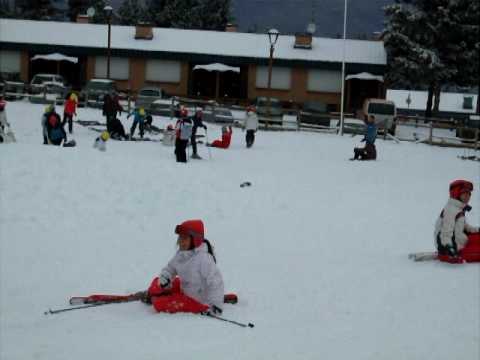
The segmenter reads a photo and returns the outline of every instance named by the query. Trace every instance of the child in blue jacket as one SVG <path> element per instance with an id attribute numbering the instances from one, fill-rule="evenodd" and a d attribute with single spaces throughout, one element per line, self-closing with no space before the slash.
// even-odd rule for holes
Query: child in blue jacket
<path id="1" fill-rule="evenodd" d="M 374 144 L 377 136 L 377 127 L 375 123 L 375 117 L 372 115 L 370 115 L 367 120 L 367 125 L 366 132 L 362 141 L 366 143 L 365 147 L 361 148 L 354 148 L 354 157 L 350 160 L 375 160 L 377 155 L 376 148 Z"/>
<path id="2" fill-rule="evenodd" d="M 144 139 L 143 138 L 144 132 L 144 126 L 146 114 L 144 108 L 140 107 L 141 108 L 137 108 L 131 113 L 127 116 L 127 120 L 132 114 L 134 118 L 133 123 L 130 130 L 130 138 L 134 138 L 133 137 L 137 124 L 139 124 L 140 138 Z"/>

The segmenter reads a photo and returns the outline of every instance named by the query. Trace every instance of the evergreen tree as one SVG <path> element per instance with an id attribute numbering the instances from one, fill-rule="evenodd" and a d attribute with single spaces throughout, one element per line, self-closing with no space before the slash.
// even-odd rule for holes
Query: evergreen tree
<path id="1" fill-rule="evenodd" d="M 71 21 L 76 21 L 77 15 L 81 14 L 85 14 L 88 6 L 87 5 L 88 0 L 68 0 L 69 9 L 68 12 L 68 17 L 69 17 Z"/>
<path id="2" fill-rule="evenodd" d="M 135 25 L 141 22 L 147 21 L 147 18 L 145 10 L 141 4 L 139 4 L 139 0 L 124 0 L 118 12 L 118 20 L 121 25 Z"/>
<path id="3" fill-rule="evenodd" d="M 95 14 L 94 15 L 90 21 L 93 23 L 100 24 L 104 24 L 108 23 L 108 21 L 104 9 L 107 4 L 106 0 L 88 0 L 87 3 L 87 9 L 91 7 L 95 10 Z M 112 19 L 115 18 L 114 17 L 113 12 L 112 15 Z M 113 19 L 112 24 L 114 22 Z"/>
<path id="4" fill-rule="evenodd" d="M 473 83 L 478 83 L 478 56 L 479 52 L 478 33 L 478 3 L 470 0 L 396 0 L 395 4 L 386 7 L 385 10 L 388 20 L 384 34 L 384 40 L 389 60 L 388 63 L 387 80 L 394 84 L 410 87 L 416 86 L 420 83 L 428 88 L 428 96 L 425 115 L 429 118 L 432 114 L 433 99 L 435 95 L 435 104 L 434 109 L 438 110 L 440 90 L 443 85 L 450 84 L 467 85 Z"/>
<path id="5" fill-rule="evenodd" d="M 167 0 L 149 0 L 146 5 L 147 15 L 147 20 L 151 22 L 153 26 L 162 27 L 169 27 L 165 20 L 164 12 Z"/>
<path id="6" fill-rule="evenodd" d="M 203 23 L 200 11 L 201 9 L 201 5 L 199 0 L 170 0 L 166 2 L 163 13 L 165 23 L 168 27 L 188 29 L 202 29 Z"/>
<path id="7" fill-rule="evenodd" d="M 225 30 L 225 28 L 228 22 L 232 21 L 231 12 L 230 14 L 231 4 L 230 0 L 200 0 L 200 15 L 202 19 L 202 29 L 209 30 L 214 30 L 221 31 Z"/>
<path id="8" fill-rule="evenodd" d="M 38 20 L 46 20 L 51 18 L 55 14 L 55 10 L 52 5 L 51 0 L 24 0 L 16 2 L 16 7 L 19 9 L 20 17 L 27 19 Z"/>
<path id="9" fill-rule="evenodd" d="M 14 16 L 14 14 L 9 4 L 8 0 L 0 0 L 0 18 L 9 18 Z"/>

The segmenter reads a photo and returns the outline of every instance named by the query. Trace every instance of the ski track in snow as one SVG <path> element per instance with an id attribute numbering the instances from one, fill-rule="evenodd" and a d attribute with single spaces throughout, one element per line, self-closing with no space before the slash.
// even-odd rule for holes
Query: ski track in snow
<path id="1" fill-rule="evenodd" d="M 433 250 L 433 224 L 448 197 L 448 182 L 463 177 L 475 182 L 468 222 L 479 225 L 479 163 L 458 160 L 463 150 L 377 140 L 379 159 L 375 162 L 348 162 L 361 137 L 295 132 L 257 132 L 254 148 L 245 149 L 243 132 L 235 127 L 230 150 L 211 149 L 212 160 L 205 145 L 199 145 L 199 153 L 205 160 L 176 164 L 172 149 L 157 142 L 108 142 L 105 154 L 92 148 L 97 133 L 74 123 L 76 148 L 61 148 L 42 145 L 40 119 L 44 106 L 21 102 L 7 103 L 7 116 L 19 142 L 0 146 L 0 359 L 36 359 L 193 359 L 400 359 L 478 359 L 480 355 L 480 265 L 455 266 L 436 262 L 414 263 L 406 257 L 409 252 Z M 69 296 L 97 293 L 126 293 L 145 289 L 175 252 L 174 225 L 191 217 L 205 220 L 207 237 L 213 241 L 227 291 L 235 291 L 241 299 L 237 305 L 225 305 L 224 316 L 232 320 L 255 323 L 255 329 L 244 328 L 191 314 L 158 314 L 139 302 L 110 305 L 49 316 L 42 314 L 49 308 L 66 307 Z M 103 120 L 99 110 L 81 108 L 78 112 L 81 120 Z M 220 126 L 208 124 L 209 141 L 220 136 Z M 164 127 L 169 119 L 154 117 L 154 125 Z M 121 118 L 127 132 L 132 122 L 124 114 Z M 253 186 L 240 188 L 243 181 L 250 181 Z"/>

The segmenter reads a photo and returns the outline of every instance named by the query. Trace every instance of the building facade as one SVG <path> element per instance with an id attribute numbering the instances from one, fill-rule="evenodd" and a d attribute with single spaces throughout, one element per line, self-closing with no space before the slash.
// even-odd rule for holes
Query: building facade
<path id="1" fill-rule="evenodd" d="M 346 62 L 346 109 L 352 111 L 360 107 L 366 97 L 386 97 L 382 79 L 386 66 L 386 53 L 382 41 L 347 40 L 344 47 L 344 40 L 313 37 L 305 33 L 294 36 L 280 36 L 274 50 L 270 89 L 268 83 L 270 44 L 266 35 L 260 34 L 155 28 L 144 26 L 111 26 L 110 58 L 108 54 L 108 25 L 0 19 L 0 72 L 5 77 L 13 74 L 26 83 L 37 73 L 60 73 L 76 88 L 81 88 L 90 78 L 105 78 L 107 74 L 107 63 L 110 62 L 110 78 L 115 80 L 119 89 L 135 91 L 144 86 L 159 86 L 172 95 L 222 99 L 241 102 L 251 101 L 260 96 L 276 97 L 285 102 L 301 104 L 307 101 L 320 101 L 338 110 L 340 106 L 342 79 L 342 60 Z M 78 58 L 76 64 L 63 61 L 59 64 L 44 60 L 31 60 L 35 55 L 57 53 Z M 229 66 L 229 71 L 208 71 L 201 67 L 209 64 L 219 64 Z M 372 76 L 362 77 L 357 74 L 368 74 Z"/>

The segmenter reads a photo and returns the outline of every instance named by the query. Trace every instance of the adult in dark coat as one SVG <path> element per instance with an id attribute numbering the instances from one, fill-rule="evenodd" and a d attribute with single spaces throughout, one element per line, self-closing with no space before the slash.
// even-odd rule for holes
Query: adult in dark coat
<path id="1" fill-rule="evenodd" d="M 195 114 L 192 118 L 193 125 L 192 130 L 191 142 L 192 148 L 192 154 L 191 158 L 194 159 L 201 159 L 197 152 L 196 133 L 198 128 L 201 127 L 207 130 L 207 126 L 203 124 L 203 113 L 201 109 L 200 109 L 195 112 Z"/>

